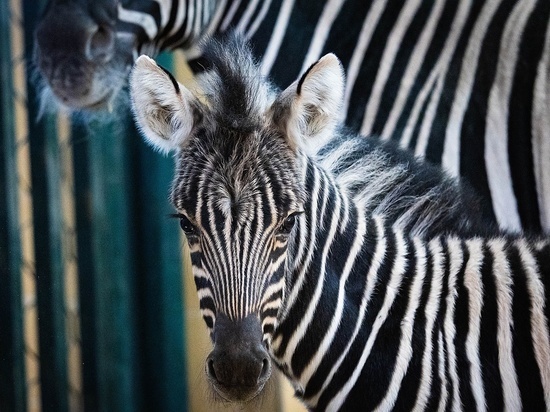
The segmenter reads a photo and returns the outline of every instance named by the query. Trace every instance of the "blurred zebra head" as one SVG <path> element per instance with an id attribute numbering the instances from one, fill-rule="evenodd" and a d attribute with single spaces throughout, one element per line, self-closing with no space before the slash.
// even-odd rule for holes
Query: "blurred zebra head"
<path id="1" fill-rule="evenodd" d="M 285 295 L 285 278 L 288 274 L 293 240 L 308 223 L 303 215 L 304 205 L 305 154 L 313 155 L 332 135 L 338 123 L 344 83 L 341 65 L 335 55 L 327 55 L 315 64 L 298 80 L 282 92 L 275 91 L 261 75 L 246 44 L 239 37 L 231 36 L 224 42 L 210 41 L 203 50 L 213 68 L 203 83 L 204 95 L 199 99 L 145 55 L 138 59 L 131 76 L 131 94 L 136 120 L 146 140 L 161 152 L 175 152 L 176 170 L 170 198 L 176 209 L 190 247 L 193 270 L 203 317 L 210 331 L 214 347 L 206 362 L 206 373 L 216 392 L 226 400 L 245 401 L 254 398 L 261 390 L 271 373 L 270 342 Z"/>
<path id="2" fill-rule="evenodd" d="M 41 80 L 42 107 L 55 107 L 59 104 L 67 108 L 76 109 L 97 110 L 105 108 L 111 103 L 125 84 L 125 80 L 133 61 L 134 39 L 128 34 L 117 33 L 118 0 L 50 0 L 35 30 L 34 64 Z"/>

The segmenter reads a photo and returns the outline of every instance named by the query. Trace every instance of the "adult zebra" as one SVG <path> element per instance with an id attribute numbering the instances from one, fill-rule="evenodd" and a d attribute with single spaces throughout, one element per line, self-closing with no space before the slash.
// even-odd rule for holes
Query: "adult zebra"
<path id="1" fill-rule="evenodd" d="M 500 235 L 467 237 L 452 229 L 443 236 L 440 228 L 430 232 L 434 209 L 422 200 L 427 193 L 444 200 L 446 184 L 432 186 L 434 193 L 415 190 L 416 171 L 408 171 L 411 180 L 403 182 L 397 167 L 385 165 L 384 147 L 368 151 L 368 141 L 338 130 L 338 117 L 344 86 L 342 69 L 335 55 L 326 55 L 283 92 L 275 94 L 262 77 L 249 52 L 238 39 L 230 38 L 226 43 L 210 42 L 205 51 L 214 68 L 206 82 L 206 104 L 145 56 L 138 59 L 130 83 L 135 116 L 146 139 L 160 151 L 175 151 L 176 168 L 171 197 L 188 240 L 202 313 L 215 345 L 206 362 L 206 372 L 216 392 L 227 400 L 247 401 L 257 395 L 269 377 L 272 359 L 293 383 L 297 394 L 311 410 L 544 410 L 550 409 L 550 241 Z"/>
<path id="2" fill-rule="evenodd" d="M 514 230 L 550 231 L 550 128 L 548 112 L 550 94 L 550 3 L 545 0 L 428 1 L 412 0 L 333 0 L 310 2 L 295 0 L 219 0 L 188 1 L 184 0 L 100 0 L 51 0 L 36 35 L 37 44 L 36 63 L 49 85 L 45 94 L 53 91 L 61 101 L 72 107 L 92 109 L 105 106 L 122 87 L 131 64 L 139 51 L 154 55 L 160 50 L 180 47 L 185 50 L 194 69 L 198 70 L 205 64 L 195 46 L 206 34 L 222 32 L 234 26 L 252 40 L 255 54 L 262 57 L 262 73 L 270 75 L 278 85 L 287 84 L 323 53 L 333 52 L 340 57 L 347 72 L 345 107 L 347 123 L 356 130 L 394 140 L 418 155 L 441 164 L 454 175 L 463 175 L 492 206 L 496 219 L 503 228 Z"/>

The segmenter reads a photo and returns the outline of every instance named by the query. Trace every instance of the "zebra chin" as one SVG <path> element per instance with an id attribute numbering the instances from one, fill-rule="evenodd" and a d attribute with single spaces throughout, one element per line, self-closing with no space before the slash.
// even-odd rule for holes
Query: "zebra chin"
<path id="1" fill-rule="evenodd" d="M 225 401 L 243 403 L 253 400 L 261 394 L 271 375 L 272 369 L 271 359 L 262 341 L 261 324 L 256 314 L 249 315 L 243 319 L 232 320 L 223 314 L 217 314 L 213 334 L 214 348 L 206 359 L 205 372 L 215 394 Z"/>

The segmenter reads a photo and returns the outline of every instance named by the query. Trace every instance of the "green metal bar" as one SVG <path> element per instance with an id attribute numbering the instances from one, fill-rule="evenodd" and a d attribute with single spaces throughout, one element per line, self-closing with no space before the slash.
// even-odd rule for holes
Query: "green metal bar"
<path id="1" fill-rule="evenodd" d="M 62 246 L 62 226 L 60 184 L 61 177 L 59 151 L 54 120 L 47 117 L 38 120 L 39 104 L 31 79 L 32 75 L 31 63 L 34 45 L 33 30 L 39 16 L 40 2 L 24 2 L 25 54 L 27 62 L 27 97 L 29 141 L 31 160 L 31 181 L 33 193 L 33 219 L 37 302 L 39 321 L 38 327 L 39 333 L 41 396 L 43 411 L 63 412 L 68 410 L 67 351 L 65 328 Z"/>
<path id="2" fill-rule="evenodd" d="M 134 251 L 134 232 L 136 223 L 133 215 L 135 208 L 131 197 L 133 192 L 132 154 L 133 146 L 126 133 L 124 122 L 129 122 L 129 117 L 119 124 L 103 125 L 94 125 L 89 140 L 89 156 L 92 228 L 92 248 L 95 270 L 94 275 L 97 355 L 98 397 L 99 411 L 135 411 L 140 409 L 139 372 L 137 357 L 139 351 L 136 326 L 136 281 L 135 270 L 137 257 Z"/>
<path id="3" fill-rule="evenodd" d="M 73 154 L 74 186 L 75 207 L 77 212 L 75 216 L 76 221 L 77 263 L 79 277 L 78 281 L 81 343 L 82 377 L 83 407 L 86 412 L 95 412 L 99 410 L 99 389 L 100 385 L 97 368 L 98 363 L 96 318 L 97 314 L 97 291 L 95 277 L 95 264 L 93 256 L 92 237 L 93 218 L 92 214 L 89 154 L 89 131 L 76 119 L 72 124 L 71 134 L 73 138 L 72 144 Z"/>
<path id="4" fill-rule="evenodd" d="M 15 131 L 13 102 L 14 94 L 12 79 L 12 67 L 9 2 L 0 2 L 0 80 L 0 149 L 0 329 L 2 336 L 0 340 L 0 411 L 26 411 L 26 396 L 24 350 L 23 313 L 21 293 L 21 249 L 19 233 L 18 208 L 18 192 Z"/>

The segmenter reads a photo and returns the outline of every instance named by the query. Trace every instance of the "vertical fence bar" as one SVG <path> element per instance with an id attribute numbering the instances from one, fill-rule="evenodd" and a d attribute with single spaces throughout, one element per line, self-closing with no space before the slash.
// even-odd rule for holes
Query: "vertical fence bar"
<path id="1" fill-rule="evenodd" d="M 82 124 L 77 121 L 72 123 L 71 133 L 72 137 L 75 207 L 76 208 L 77 264 L 79 276 L 79 303 L 81 327 L 82 375 L 83 407 L 85 411 L 92 412 L 99 411 L 99 385 L 97 369 L 98 364 L 96 346 L 97 346 L 96 309 L 97 294 L 95 276 L 95 268 L 92 247 L 92 231 L 93 219 L 91 186 L 90 182 L 89 147 L 89 132 Z"/>
<path id="2" fill-rule="evenodd" d="M 94 124 L 88 134 L 89 161 L 87 166 L 89 171 L 91 218 L 91 253 L 93 260 L 93 284 L 94 302 L 85 304 L 91 306 L 94 312 L 93 325 L 83 325 L 83 327 L 95 327 L 95 349 L 96 353 L 98 410 L 138 411 L 141 397 L 137 356 L 139 347 L 137 332 L 136 283 L 135 267 L 139 264 L 135 251 L 134 236 L 135 225 L 139 224 L 134 217 L 135 205 L 132 198 L 135 177 L 132 172 L 133 142 L 128 137 L 125 124 L 131 119 L 125 118 L 106 125 Z M 81 289 L 85 293 L 81 297 L 81 301 L 87 300 L 86 291 Z M 74 173 L 80 173 L 80 169 Z"/>
<path id="3" fill-rule="evenodd" d="M 68 410 L 66 340 L 65 332 L 62 241 L 61 234 L 62 229 L 59 151 L 54 120 L 49 116 L 45 116 L 38 120 L 39 104 L 32 82 L 32 69 L 31 65 L 34 43 L 33 31 L 43 2 L 24 2 L 23 6 L 25 35 L 25 54 L 27 62 L 27 97 L 29 142 L 31 157 L 31 179 L 33 190 L 33 214 L 36 287 L 39 322 L 40 370 L 42 410 L 61 412 Z"/>
<path id="4" fill-rule="evenodd" d="M 1 1 L 0 6 L 0 80 L 0 150 L 0 329 L 2 336 L 0 340 L 0 411 L 26 411 L 26 398 L 23 323 L 21 288 L 21 247 L 19 233 L 18 204 L 17 194 L 18 190 L 16 156 L 16 145 L 13 102 L 14 96 L 12 77 L 12 63 L 10 25 L 10 6 L 8 1 Z"/>

